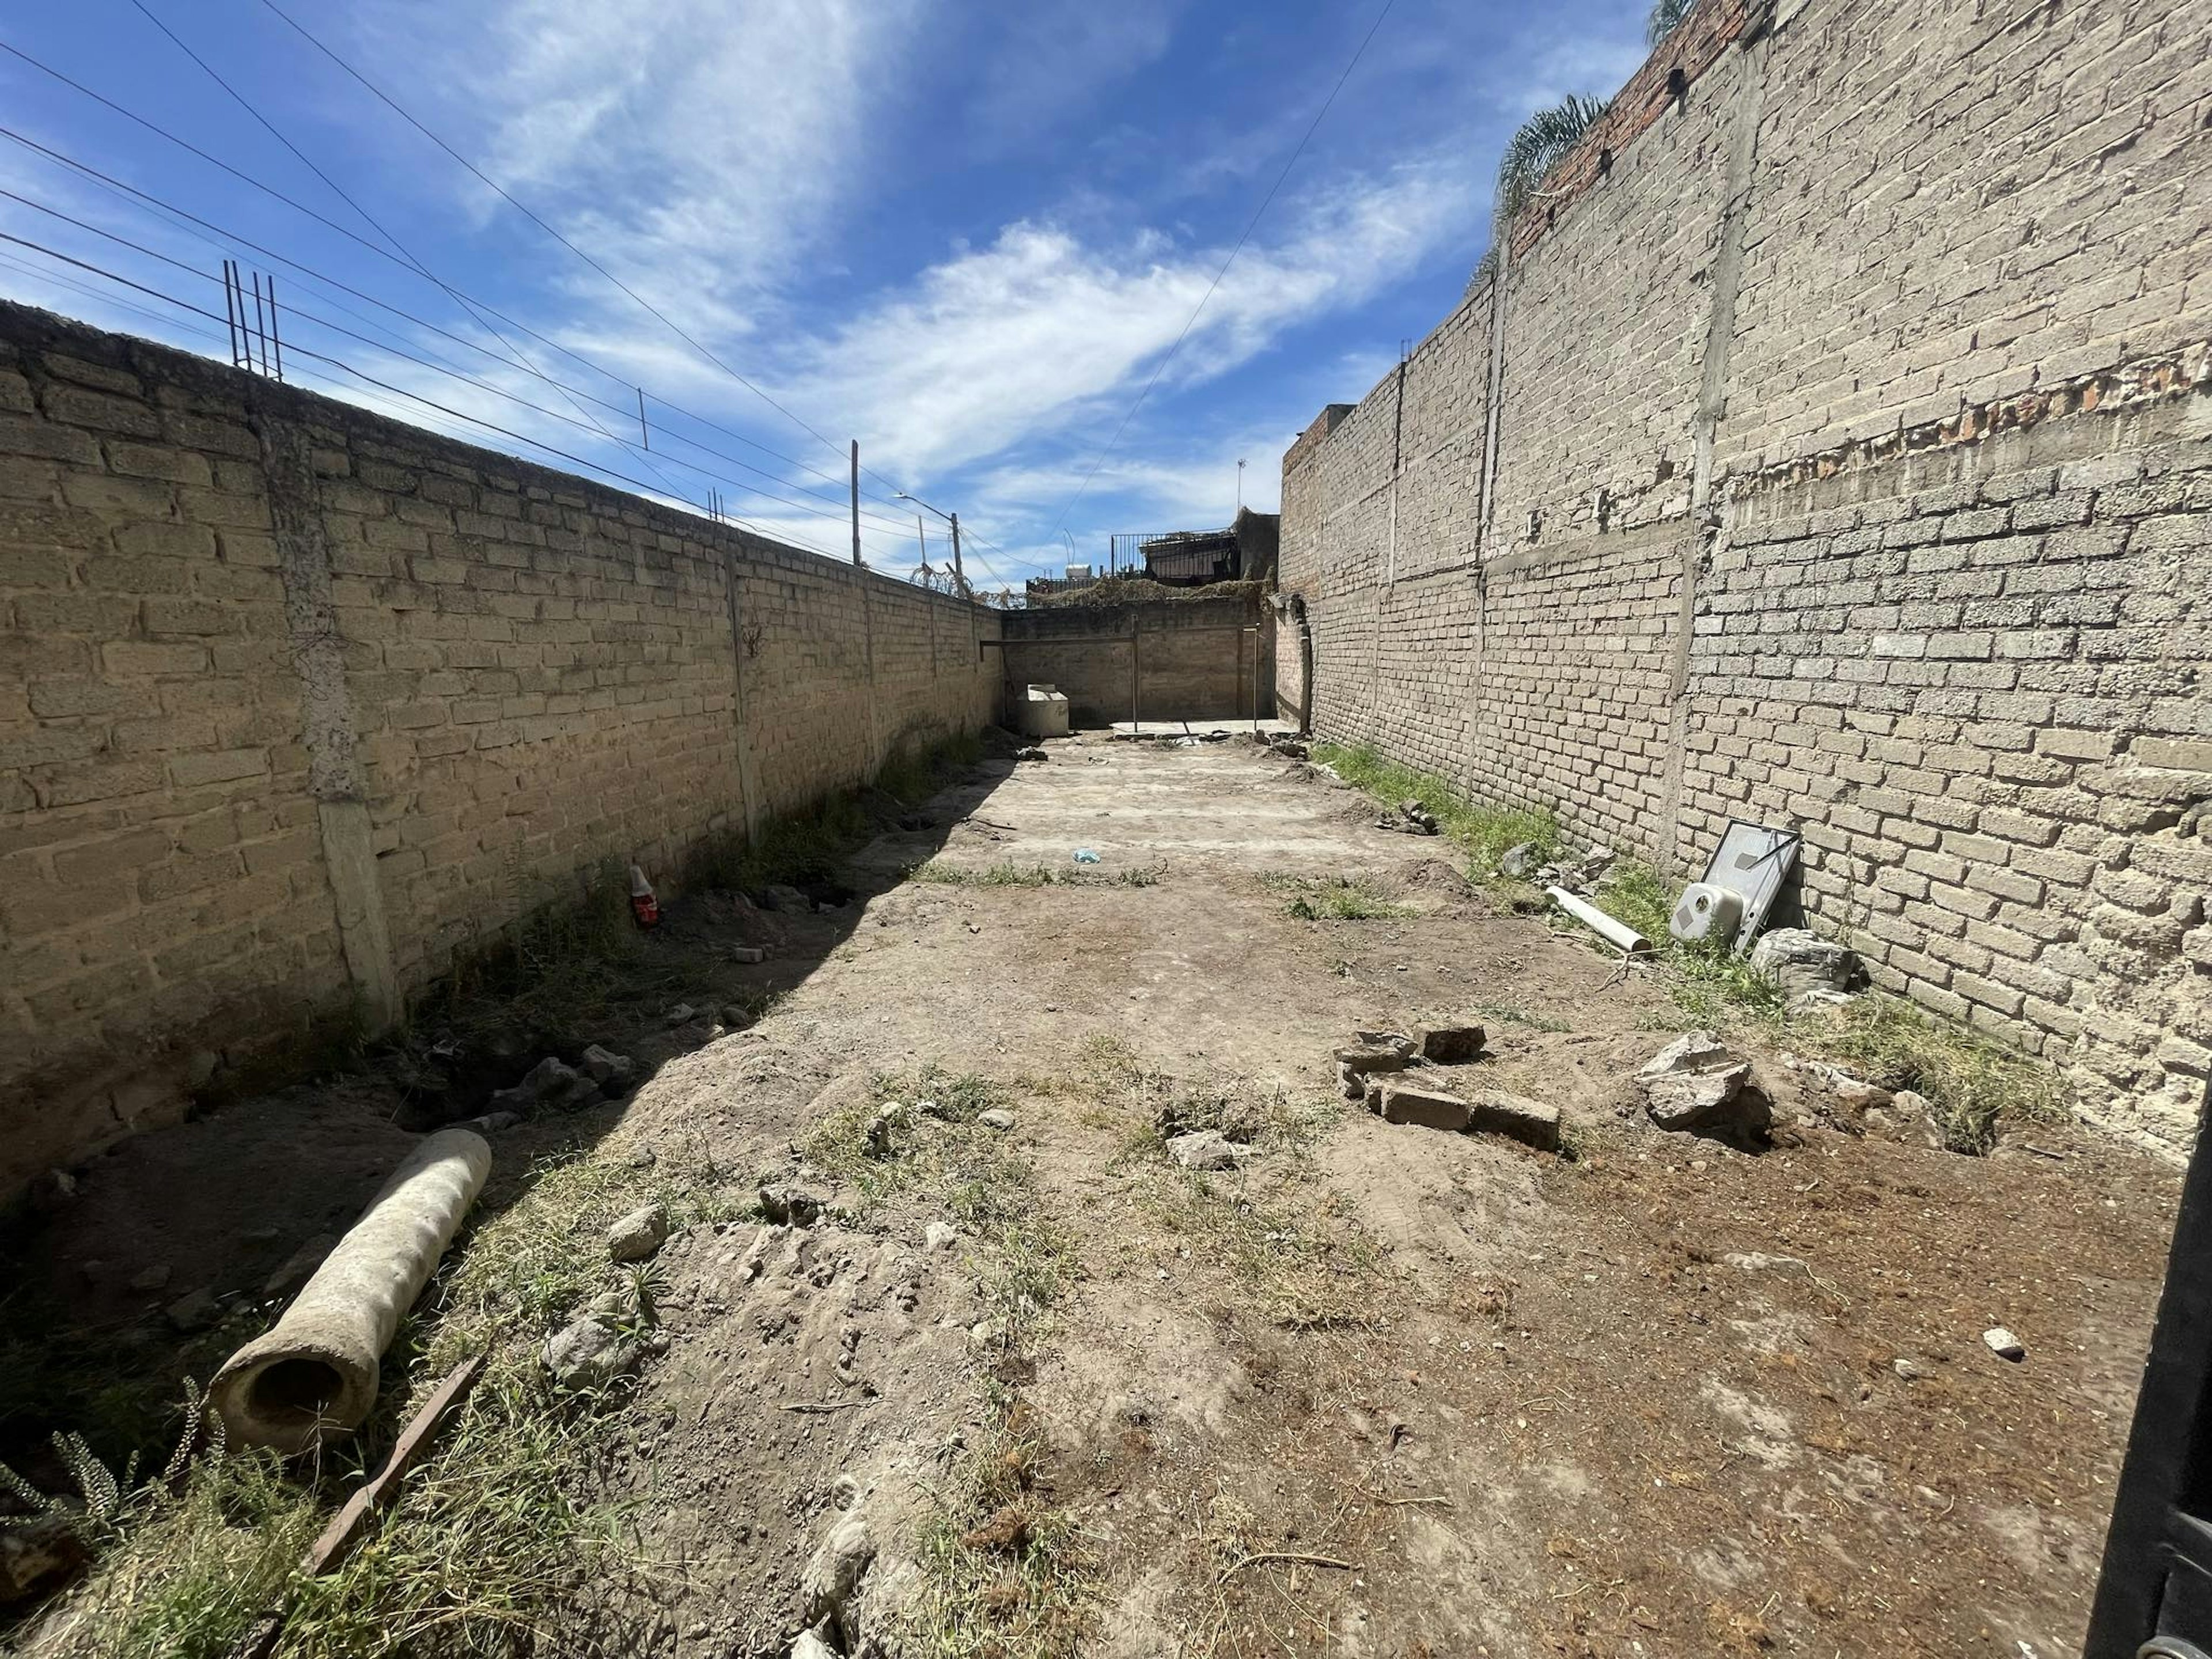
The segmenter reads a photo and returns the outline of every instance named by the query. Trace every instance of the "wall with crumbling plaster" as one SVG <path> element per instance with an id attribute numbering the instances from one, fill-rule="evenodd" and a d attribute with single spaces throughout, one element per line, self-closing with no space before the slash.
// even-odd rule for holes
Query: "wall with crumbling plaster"
<path id="1" fill-rule="evenodd" d="M 1304 605 L 1314 637 L 1313 722 L 1321 735 L 1373 742 L 1490 801 L 1548 804 L 1579 834 L 1628 846 L 1679 875 L 1698 868 L 1729 815 L 1799 825 L 1807 837 L 1806 901 L 1818 925 L 1853 936 L 1879 981 L 2070 1067 L 2091 1111 L 2179 1145 L 2212 1063 L 2212 0 L 2169 6 L 1808 0 L 1778 6 L 1708 2 L 1641 69 L 1509 234 L 1513 258 L 1354 408 L 1318 420 L 1285 457 L 1282 583 Z M 1407 413 L 1447 406 L 1478 411 L 1440 499 Z"/>
<path id="2" fill-rule="evenodd" d="M 525 909 L 570 893 L 604 860 L 639 861 L 665 884 L 696 843 L 866 781 L 895 750 L 994 719 L 1000 675 L 976 641 L 997 637 L 1000 614 L 163 348 L 0 305 L 0 906 L 7 970 L 0 978 L 0 1196 L 37 1170 L 180 1112 L 210 1064 L 233 1064 L 322 1016 L 358 1008 L 373 1025 Z"/>

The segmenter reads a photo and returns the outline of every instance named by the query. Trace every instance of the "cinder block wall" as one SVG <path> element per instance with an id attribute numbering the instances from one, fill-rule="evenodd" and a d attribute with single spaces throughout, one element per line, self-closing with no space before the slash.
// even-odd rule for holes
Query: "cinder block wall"
<path id="1" fill-rule="evenodd" d="M 1491 801 L 1549 804 L 1577 834 L 1632 847 L 1678 876 L 1699 868 L 1728 816 L 1796 825 L 1807 836 L 1806 900 L 1819 925 L 1854 939 L 1881 982 L 2072 1068 L 2092 1113 L 2177 1145 L 2187 1135 L 2212 1054 L 2212 0 L 2168 6 L 1706 1 L 1635 76 L 1510 234 L 1513 258 L 1355 407 L 1331 406 L 1285 458 L 1282 580 L 1312 629 L 1314 725 L 1325 736 L 1372 741 Z"/>
<path id="2" fill-rule="evenodd" d="M 1240 592 L 1228 595 L 1031 608 L 1004 614 L 1004 669 L 1008 696 L 1030 683 L 1054 684 L 1069 698 L 1071 716 L 1079 725 L 1102 726 L 1126 720 L 1223 720 L 1273 717 L 1275 691 L 1273 615 L 1256 594 Z"/>
<path id="3" fill-rule="evenodd" d="M 151 344 L 0 305 L 0 1196 L 40 1169 L 180 1113 L 197 1071 L 355 1005 L 374 1024 L 528 907 L 568 894 L 603 860 L 638 861 L 665 883 L 696 842 L 866 780 L 897 745 L 985 724 L 995 715 L 999 614 Z"/>

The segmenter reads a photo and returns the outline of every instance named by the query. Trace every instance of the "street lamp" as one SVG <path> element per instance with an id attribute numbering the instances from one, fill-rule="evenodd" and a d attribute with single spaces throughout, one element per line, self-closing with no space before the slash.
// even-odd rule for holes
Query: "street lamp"
<path id="1" fill-rule="evenodd" d="M 956 584 L 963 596 L 969 592 L 963 568 L 959 522 L 957 513 L 946 513 L 904 491 L 897 491 L 896 499 L 908 501 L 946 521 L 950 526 L 952 547 Z"/>

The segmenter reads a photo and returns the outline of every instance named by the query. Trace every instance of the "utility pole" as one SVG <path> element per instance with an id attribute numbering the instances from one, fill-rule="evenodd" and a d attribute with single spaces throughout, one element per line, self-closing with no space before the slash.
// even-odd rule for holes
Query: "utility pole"
<path id="1" fill-rule="evenodd" d="M 961 560 L 961 547 L 958 514 L 955 512 L 949 515 L 953 555 L 955 581 L 957 588 L 964 596 L 967 591 Z"/>
<path id="2" fill-rule="evenodd" d="M 860 470 L 858 441 L 854 438 L 850 445 L 850 492 L 852 532 L 853 562 L 857 568 L 862 565 L 860 519 Z"/>
<path id="3" fill-rule="evenodd" d="M 1239 459 L 1237 463 L 1237 511 L 1241 515 L 1242 507 L 1242 481 L 1247 461 L 1243 459 Z"/>
<path id="4" fill-rule="evenodd" d="M 921 551 L 921 559 L 923 568 L 927 570 L 927 549 L 925 522 L 921 514 L 918 512 L 916 515 L 918 538 Z"/>

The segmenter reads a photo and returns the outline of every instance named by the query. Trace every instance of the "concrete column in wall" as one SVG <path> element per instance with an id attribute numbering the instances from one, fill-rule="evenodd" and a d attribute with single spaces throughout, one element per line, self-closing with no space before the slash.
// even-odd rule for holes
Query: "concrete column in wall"
<path id="1" fill-rule="evenodd" d="M 744 631 L 739 592 L 740 576 L 737 555 L 725 549 L 722 567 L 730 631 L 733 679 L 732 732 L 742 817 L 748 842 L 756 838 L 760 828 L 759 796 L 745 713 L 745 662 L 751 653 Z"/>
<path id="2" fill-rule="evenodd" d="M 1662 842 L 1656 850 L 1663 866 L 1674 872 L 1697 860 L 1683 857 L 1680 836 L 1683 775 L 1686 766 L 1687 701 L 1699 580 L 1725 531 L 1712 505 L 1715 437 L 1727 406 L 1729 362 L 1745 253 L 1745 233 L 1755 177 L 1756 155 L 1771 31 L 1757 22 L 1741 40 L 1742 70 L 1728 105 L 1729 144 L 1723 202 L 1715 252 L 1698 402 L 1693 419 L 1690 531 L 1683 540 L 1670 678 L 1669 736 L 1663 789 Z"/>
<path id="3" fill-rule="evenodd" d="M 270 504 L 289 644 L 301 689 L 302 736 L 308 759 L 308 777 L 344 960 L 363 1021 L 372 1033 L 389 1029 L 403 1010 L 356 744 L 356 726 L 332 605 L 330 543 L 320 507 L 310 438 L 306 429 L 257 395 L 248 404 L 248 419 L 259 443 Z"/>
<path id="4" fill-rule="evenodd" d="M 866 775 L 872 782 L 884 763 L 884 755 L 872 618 L 873 611 L 872 585 L 864 568 L 858 574 L 862 603 L 866 686 L 867 754 Z M 856 552 L 855 565 L 860 564 Z"/>

